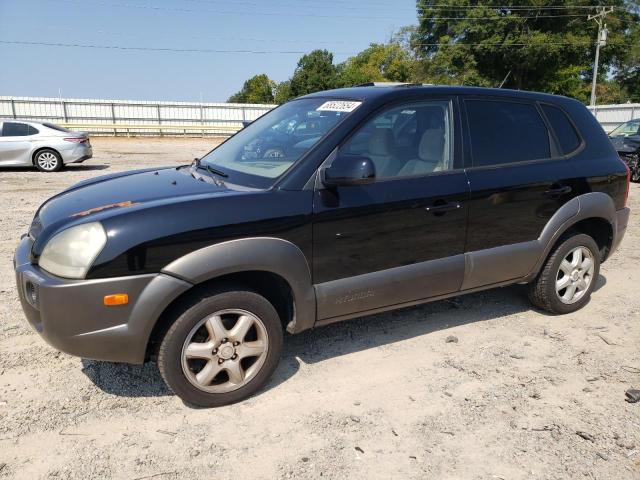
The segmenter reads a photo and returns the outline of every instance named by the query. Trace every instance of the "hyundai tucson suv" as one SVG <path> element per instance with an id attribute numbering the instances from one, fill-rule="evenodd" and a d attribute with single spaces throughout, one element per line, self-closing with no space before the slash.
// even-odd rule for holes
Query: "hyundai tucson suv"
<path id="1" fill-rule="evenodd" d="M 86 133 L 72 131 L 54 124 L 15 120 L 6 120 L 0 119 L 0 168 L 34 166 L 42 172 L 53 172 L 61 170 L 65 164 L 80 163 L 91 158 L 93 153 L 89 138 Z"/>
<path id="2" fill-rule="evenodd" d="M 198 160 L 186 165 L 122 172 L 83 181 L 49 199 L 39 209 L 17 249 L 14 261 L 21 304 L 29 322 L 52 347 L 77 356 L 108 361 L 139 363 L 155 359 L 168 386 L 190 405 L 217 406 L 241 400 L 263 387 L 276 368 L 283 349 L 283 331 L 293 334 L 347 319 L 511 284 L 524 284 L 534 306 L 557 315 L 575 312 L 589 302 L 601 266 L 619 246 L 628 225 L 629 172 L 593 115 L 579 102 L 565 97 L 497 89 L 402 85 L 359 87 L 320 92 L 298 98 L 272 110 Z M 254 145 L 280 148 L 279 155 L 248 155 Z M 296 125 L 306 125 L 298 139 Z"/>
<path id="3" fill-rule="evenodd" d="M 616 150 L 620 156 L 629 166 L 631 173 L 631 178 L 634 183 L 640 181 L 640 119 L 635 119 L 622 124 L 612 131 L 609 136 Z"/>

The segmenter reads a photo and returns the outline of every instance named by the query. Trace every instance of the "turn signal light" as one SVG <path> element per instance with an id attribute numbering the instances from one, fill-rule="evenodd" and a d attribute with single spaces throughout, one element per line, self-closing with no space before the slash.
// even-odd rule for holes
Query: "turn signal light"
<path id="1" fill-rule="evenodd" d="M 105 306 L 113 306 L 124 305 L 128 304 L 129 299 L 127 294 L 111 294 L 113 295 L 108 295 L 104 297 L 103 301 Z"/>

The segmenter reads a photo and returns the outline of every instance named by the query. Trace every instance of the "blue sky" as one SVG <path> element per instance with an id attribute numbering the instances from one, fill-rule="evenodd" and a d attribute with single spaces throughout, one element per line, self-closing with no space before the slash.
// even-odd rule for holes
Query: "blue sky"
<path id="1" fill-rule="evenodd" d="M 301 54 L 276 52 L 308 52 L 318 47 L 334 51 L 336 63 L 367 47 L 370 42 L 386 42 L 393 32 L 403 26 L 416 23 L 415 0 L 181 0 L 0 0 L 0 41 L 9 41 L 153 48 L 268 51 L 273 53 L 171 52 L 0 44 L 0 95 L 29 96 L 58 96 L 58 88 L 66 98 L 98 98 L 199 101 L 222 102 L 240 88 L 244 80 L 260 72 L 279 82 L 291 75 Z"/>

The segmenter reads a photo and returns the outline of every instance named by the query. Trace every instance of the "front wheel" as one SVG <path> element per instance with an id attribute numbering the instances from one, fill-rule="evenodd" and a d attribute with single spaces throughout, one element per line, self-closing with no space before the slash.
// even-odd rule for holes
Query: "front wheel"
<path id="1" fill-rule="evenodd" d="M 568 238 L 555 248 L 536 279 L 528 285 L 528 296 L 534 305 L 555 314 L 564 314 L 573 312 L 582 308 L 589 300 L 599 274 L 600 262 L 600 253 L 597 245 L 591 236 L 583 234 L 577 234 Z"/>
<path id="2" fill-rule="evenodd" d="M 215 407 L 237 402 L 250 396 L 264 385 L 277 367 L 282 350 L 283 334 L 280 319 L 273 306 L 262 296 L 250 291 L 226 291 L 198 299 L 187 307 L 169 329 L 161 343 L 158 358 L 158 364 L 162 377 L 170 388 L 185 402 L 202 407 Z"/>

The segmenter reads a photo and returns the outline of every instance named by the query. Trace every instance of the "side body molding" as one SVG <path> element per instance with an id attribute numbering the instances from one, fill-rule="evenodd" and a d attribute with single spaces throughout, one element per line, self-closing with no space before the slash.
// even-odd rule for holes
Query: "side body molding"
<path id="1" fill-rule="evenodd" d="M 261 271 L 270 272 L 278 275 L 288 282 L 294 297 L 294 317 L 286 329 L 292 334 L 313 327 L 316 315 L 316 305 L 310 270 L 306 258 L 300 249 L 290 241 L 269 237 L 255 237 L 227 241 L 206 247 L 190 253 L 172 262 L 162 269 L 162 272 L 185 280 L 193 284 L 197 284 L 223 275 L 248 271 Z"/>

